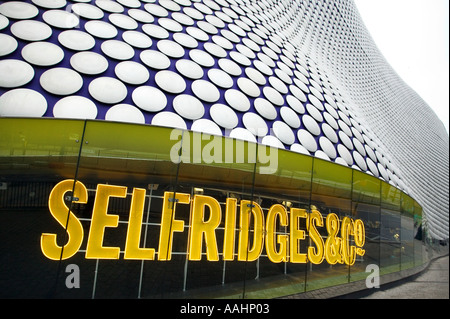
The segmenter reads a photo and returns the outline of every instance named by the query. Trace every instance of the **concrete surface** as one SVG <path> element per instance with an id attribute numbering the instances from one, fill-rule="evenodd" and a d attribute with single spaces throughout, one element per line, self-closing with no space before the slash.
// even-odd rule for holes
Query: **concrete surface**
<path id="1" fill-rule="evenodd" d="M 449 299 L 449 255 L 447 255 L 433 260 L 427 268 L 420 273 L 401 280 L 380 286 L 380 288 L 374 288 L 354 293 L 339 297 L 336 299 Z"/>

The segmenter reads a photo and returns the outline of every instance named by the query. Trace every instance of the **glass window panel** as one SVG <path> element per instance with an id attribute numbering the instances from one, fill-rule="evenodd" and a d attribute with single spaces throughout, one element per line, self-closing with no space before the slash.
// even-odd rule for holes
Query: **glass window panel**
<path id="1" fill-rule="evenodd" d="M 183 133 L 181 130 L 174 130 L 167 128 L 139 125 L 98 121 L 87 121 L 82 156 L 80 164 L 82 168 L 80 175 L 80 180 L 94 179 L 107 181 L 112 184 L 114 180 L 120 181 L 127 180 L 130 185 L 147 185 L 151 183 L 159 184 L 168 183 L 173 183 L 176 175 L 177 163 L 177 150 L 181 145 L 181 137 Z M 151 174 L 151 180 L 148 179 Z"/>
<path id="2" fill-rule="evenodd" d="M 345 216 L 351 217 L 352 174 L 352 170 L 346 167 L 315 158 L 313 165 L 311 204 L 310 209 L 320 211 L 323 217 L 324 226 L 319 229 L 321 235 L 326 247 L 326 240 L 330 235 L 326 227 L 326 220 L 329 215 L 334 214 L 337 216 L 340 225 Z M 334 264 L 329 264 L 326 259 L 323 262 L 317 265 L 309 263 L 307 269 L 307 284 L 306 289 L 307 291 L 340 284 L 348 282 L 349 278 L 349 266 L 343 262 L 339 261 Z M 338 225 L 336 236 L 340 237 L 340 228 Z M 312 244 L 311 239 L 308 235 L 307 240 L 310 246 Z"/>
<path id="3" fill-rule="evenodd" d="M 368 264 L 380 265 L 379 255 L 380 235 L 380 212 L 381 190 L 381 180 L 375 177 L 356 170 L 353 170 L 353 190 L 352 194 L 353 206 L 352 214 L 354 219 L 360 219 L 363 221 L 365 230 L 365 243 L 363 248 L 365 252 L 363 256 L 357 256 L 355 263 L 350 270 L 351 273 L 350 280 L 355 281 L 364 279 L 368 276 L 365 270 Z"/>
<path id="4" fill-rule="evenodd" d="M 366 279 L 368 274 L 366 270 L 367 265 L 373 264 L 379 266 L 380 264 L 380 207 L 377 205 L 371 205 L 357 202 L 353 202 L 353 219 L 360 219 L 364 222 L 365 236 L 365 242 L 363 248 L 365 252 L 363 256 L 357 256 L 355 263 L 350 269 L 351 275 L 350 280 L 354 281 Z M 352 242 L 353 246 L 354 242 Z"/>
<path id="5" fill-rule="evenodd" d="M 401 191 L 397 188 L 385 182 L 381 182 L 381 206 L 384 208 L 391 210 L 400 211 L 400 205 Z"/>
<path id="6" fill-rule="evenodd" d="M 49 180 L 49 177 L 53 177 L 53 180 L 58 181 L 62 177 L 73 178 L 78 155 L 80 150 L 80 143 L 83 132 L 84 122 L 72 120 L 38 119 L 24 119 L 0 118 L 0 167 L 3 178 L 16 175 L 33 177 L 37 181 Z"/>
<path id="7" fill-rule="evenodd" d="M 286 199 L 301 200 L 309 201 L 311 185 L 312 164 L 313 158 L 305 155 L 261 145 L 258 146 L 258 157 L 257 174 L 255 180 L 255 190 L 261 193 L 276 197 L 282 196 Z"/>
<path id="8" fill-rule="evenodd" d="M 401 221 L 400 217 L 401 201 L 401 191 L 397 188 L 385 182 L 381 182 L 381 217 L 380 240 L 380 270 L 381 274 L 399 271 L 400 267 L 401 243 Z"/>
<path id="9" fill-rule="evenodd" d="M 226 212 L 226 201 L 229 196 L 228 192 L 204 187 L 199 182 L 198 187 L 191 187 L 193 196 L 207 196 L 212 198 L 218 202 L 220 208 L 219 211 L 213 211 L 208 207 L 203 208 L 203 216 L 202 220 L 206 221 L 211 220 L 212 214 L 219 216 L 214 229 L 214 237 L 209 238 L 207 243 L 205 236 L 202 234 L 201 243 L 202 248 L 200 252 L 199 260 L 189 260 L 189 256 L 190 250 L 187 243 L 184 248 L 180 246 L 180 252 L 183 252 L 186 259 L 185 264 L 185 283 L 184 287 L 186 296 L 197 298 L 218 297 L 234 293 L 230 286 L 231 282 L 239 282 L 243 280 L 242 273 L 239 269 L 236 271 L 230 271 L 230 266 L 232 262 L 228 263 L 223 261 L 224 239 Z M 193 219 L 193 198 L 191 198 L 191 220 L 187 223 L 190 225 L 189 234 L 191 234 Z M 217 254 L 217 260 L 212 261 L 208 260 L 207 253 L 212 254 L 215 250 Z M 235 239 L 237 237 L 238 231 L 234 230 Z M 225 287 L 221 287 L 224 282 L 229 284 Z M 202 216 L 196 213 L 200 218 Z"/>
<path id="10" fill-rule="evenodd" d="M 314 158 L 314 166 L 313 177 L 312 192 L 316 194 L 321 194 L 336 197 L 347 198 L 351 198 L 352 180 L 352 169 L 340 165 L 316 158 Z"/>
<path id="11" fill-rule="evenodd" d="M 78 171 L 79 181 L 87 186 L 89 194 L 88 203 L 79 207 L 74 213 L 83 217 L 82 222 L 85 229 L 85 237 L 91 236 L 91 227 L 93 227 L 93 208 L 95 203 L 108 194 L 98 187 L 103 184 L 108 191 L 114 189 L 112 196 L 108 197 L 106 212 L 109 218 L 118 218 L 117 225 L 107 225 L 104 229 L 101 245 L 107 249 L 119 249 L 119 257 L 103 257 L 94 263 L 85 257 L 88 247 L 86 238 L 79 252 L 86 260 L 79 266 L 86 269 L 91 282 L 83 287 L 97 298 L 124 297 L 143 297 L 163 298 L 183 289 L 183 273 L 185 256 L 177 253 L 186 249 L 190 204 L 177 203 L 173 219 L 185 225 L 185 231 L 174 231 L 172 237 L 172 255 L 165 255 L 170 261 L 159 261 L 159 244 L 161 232 L 162 210 L 165 203 L 163 199 L 166 192 L 184 192 L 177 187 L 178 151 L 182 144 L 183 131 L 168 128 L 99 121 L 87 121 Z M 153 248 L 153 260 L 143 260 L 145 257 L 131 257 L 139 260 L 124 260 L 126 244 L 128 240 L 131 211 L 141 214 L 137 219 L 136 234 L 138 243 L 133 246 L 147 251 L 136 254 L 150 258 L 146 254 Z M 139 196 L 134 194 L 135 189 L 142 190 Z M 133 200 L 137 206 L 132 208 Z M 120 291 L 122 284 L 124 288 Z"/>
<path id="12" fill-rule="evenodd" d="M 198 185 L 206 187 L 240 191 L 252 189 L 247 186 L 253 184 L 253 173 L 255 169 L 257 145 L 250 142 L 217 136 L 194 132 L 186 132 L 185 141 L 180 171 L 178 178 L 181 183 L 186 184 Z"/>
<path id="13" fill-rule="evenodd" d="M 247 250 L 243 248 L 244 253 L 239 254 L 240 248 L 241 209 L 248 209 L 251 200 L 260 203 L 253 189 L 254 176 L 256 161 L 257 144 L 250 142 L 195 132 L 188 132 L 184 138 L 189 138 L 189 143 L 185 143 L 185 156 L 179 167 L 178 182 L 178 188 L 185 192 L 191 192 L 191 203 L 190 220 L 185 224 L 191 227 L 186 230 L 186 234 L 192 235 L 180 249 L 186 259 L 183 278 L 184 286 L 184 296 L 196 298 L 212 293 L 217 297 L 224 297 L 247 298 L 248 292 L 255 288 L 253 282 L 258 273 L 258 260 L 245 261 L 248 257 L 244 252 L 250 250 L 263 239 L 259 237 L 253 241 L 255 231 L 261 235 L 263 224 L 255 226 L 256 222 L 253 214 L 249 214 Z M 199 238 L 197 229 L 192 230 L 194 223 L 210 221 L 211 217 L 214 221 L 214 229 L 208 233 L 213 234 L 214 238 L 208 235 L 208 242 L 204 233 Z M 204 196 L 208 197 L 207 201 L 215 207 L 205 206 L 194 210 L 194 202 L 195 196 Z M 225 236 L 227 236 L 227 245 L 235 248 L 227 252 L 227 259 L 233 260 L 224 260 L 225 248 Z M 227 224 L 228 217 L 227 213 L 234 216 L 234 223 Z M 188 245 L 192 239 L 197 241 L 192 246 Z M 227 198 L 233 199 L 227 206 Z M 216 260 L 208 260 L 208 254 Z M 217 202 L 219 207 L 211 202 Z M 196 256 L 201 244 L 201 249 Z"/>
<path id="14" fill-rule="evenodd" d="M 275 221 L 275 227 L 270 237 L 265 237 L 265 246 L 257 264 L 257 279 L 264 288 L 249 294 L 255 298 L 273 298 L 285 295 L 300 293 L 305 291 L 305 285 L 306 263 L 294 262 L 290 249 L 291 233 L 291 210 L 304 209 L 306 212 L 309 208 L 312 166 L 313 159 L 311 157 L 280 149 L 258 145 L 258 162 L 256 168 L 254 191 L 263 209 L 266 225 L 277 207 L 286 213 L 286 226 L 281 225 L 280 214 Z M 297 254 L 307 254 L 306 229 L 306 218 L 298 218 L 298 229 L 305 232 L 305 239 L 298 241 Z M 284 248 L 287 262 L 273 261 L 275 252 L 281 254 Z M 276 242 L 268 252 L 267 241 Z M 286 239 L 285 246 L 279 243 Z M 270 230 L 266 228 L 266 233 Z"/>
<path id="15" fill-rule="evenodd" d="M 334 264 L 329 264 L 325 258 L 318 266 L 308 262 L 307 273 L 307 291 L 342 284 L 348 282 L 349 272 L 349 266 L 342 261 Z M 317 194 L 312 193 L 310 210 L 319 210 L 323 217 L 323 227 L 318 228 L 319 232 L 323 239 L 325 245 L 329 234 L 326 228 L 326 220 L 329 215 L 336 214 L 339 221 L 339 227 L 336 234 L 337 238 L 341 236 L 340 227 L 342 220 L 345 216 L 351 217 L 351 200 L 342 198 Z M 307 240 L 309 246 L 313 245 L 309 235 L 307 235 Z"/>
<path id="16" fill-rule="evenodd" d="M 401 235 L 401 227 L 400 212 L 381 208 L 380 239 L 380 273 L 382 274 L 395 272 L 400 270 Z"/>
<path id="17" fill-rule="evenodd" d="M 83 131 L 84 121 L 46 119 L 0 118 L 0 231 L 2 238 L 0 245 L 1 254 L 0 261 L 2 268 L 0 272 L 1 296 L 9 298 L 41 298 L 56 297 L 64 295 L 68 297 L 84 297 L 80 291 L 68 291 L 63 280 L 56 281 L 58 274 L 61 278 L 68 263 L 63 263 L 58 269 L 58 263 L 44 257 L 40 245 L 41 233 L 56 234 L 59 245 L 63 240 L 65 231 L 50 214 L 48 206 L 49 195 L 55 184 L 63 179 L 73 179 L 76 175 L 76 165 L 81 143 L 80 142 Z"/>
<path id="18" fill-rule="evenodd" d="M 409 196 L 403 193 L 401 195 L 401 242 L 402 246 L 401 251 L 401 268 L 406 269 L 414 267 L 414 208 L 414 200 Z"/>
<path id="19" fill-rule="evenodd" d="M 381 183 L 380 179 L 356 170 L 353 170 L 353 190 L 352 197 L 353 201 L 358 202 L 371 204 L 378 205 L 380 204 L 380 191 Z"/>
<path id="20" fill-rule="evenodd" d="M 414 250 L 415 266 L 421 266 L 424 262 L 423 258 L 424 258 L 423 250 L 424 248 L 424 232 L 422 222 L 422 207 L 414 200 Z"/>

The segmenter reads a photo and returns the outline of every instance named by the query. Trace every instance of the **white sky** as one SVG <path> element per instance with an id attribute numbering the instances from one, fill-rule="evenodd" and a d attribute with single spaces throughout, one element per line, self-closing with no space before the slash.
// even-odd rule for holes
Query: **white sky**
<path id="1" fill-rule="evenodd" d="M 449 129 L 449 0 L 354 0 L 365 24 L 377 46 L 386 59 L 403 80 L 422 97 L 427 104 L 432 108 L 444 124 L 448 135 Z"/>

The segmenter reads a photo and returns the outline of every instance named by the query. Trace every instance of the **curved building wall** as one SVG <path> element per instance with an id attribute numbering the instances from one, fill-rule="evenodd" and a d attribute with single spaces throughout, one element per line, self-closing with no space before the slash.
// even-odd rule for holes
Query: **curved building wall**
<path id="1" fill-rule="evenodd" d="M 309 210 L 322 205 L 327 213 L 337 209 L 339 218 L 358 215 L 358 206 L 374 231 L 367 239 L 373 247 L 373 261 L 384 266 L 385 272 L 394 272 L 422 264 L 422 248 L 416 243 L 423 212 L 427 231 L 436 239 L 448 238 L 448 137 L 442 124 L 426 104 L 395 73 L 381 55 L 364 26 L 352 1 L 251 1 L 237 0 L 199 1 L 183 0 L 57 1 L 34 0 L 30 1 L 5 1 L 0 4 L 0 114 L 2 124 L 2 209 L 45 206 L 51 189 L 64 178 L 88 183 L 89 196 L 94 196 L 97 183 L 144 187 L 158 183 L 168 188 L 185 187 L 192 193 L 196 185 L 215 192 L 241 192 L 248 201 L 255 195 L 273 199 L 282 185 L 277 174 L 289 173 L 294 181 L 286 180 L 296 195 L 279 193 L 278 201 L 293 203 Z M 196 161 L 195 156 L 175 165 L 169 164 L 169 151 L 158 143 L 161 126 L 185 130 L 185 134 L 199 132 L 256 145 L 273 147 L 293 162 L 281 161 L 273 178 L 255 178 L 256 164 L 242 165 L 235 157 L 228 169 L 244 172 L 239 183 L 239 173 L 212 174 L 205 162 L 197 175 L 179 168 L 186 162 Z M 367 178 L 370 196 L 353 196 L 353 187 L 359 187 L 358 173 Z M 150 166 L 156 153 L 167 166 Z M 301 272 L 306 269 L 285 267 L 280 273 Z M 379 254 L 383 247 L 395 257 L 391 260 Z M 181 258 L 173 269 L 185 269 L 184 277 L 189 279 Z M 291 290 L 295 292 L 308 290 L 306 282 Z M 38 126 L 48 126 L 50 130 L 41 137 Z M 303 172 L 304 167 L 290 167 L 305 162 L 311 171 Z M 120 147 L 113 144 L 102 134 L 110 134 Z M 352 281 L 349 276 L 335 282 L 342 283 Z M 34 121 L 20 120 L 24 117 L 41 118 Z M 303 189 L 308 176 L 312 184 Z M 132 143 L 121 145 L 126 136 Z M 315 171 L 314 159 L 322 169 Z M 359 269 L 369 262 L 361 259 Z M 49 184 L 32 184 L 45 179 Z M 164 196 L 160 188 L 156 199 Z M 160 176 L 156 167 L 167 173 Z M 116 211 L 128 211 L 118 205 Z M 176 287 L 184 281 L 178 277 Z M 122 125 L 106 122 L 128 122 Z M 309 287 L 320 287 L 320 281 Z M 27 183 L 31 183 L 27 198 Z"/>
<path id="2" fill-rule="evenodd" d="M 390 159 L 396 164 L 405 183 L 407 191 L 423 205 L 432 236 L 439 239 L 448 238 L 448 154 L 449 137 L 442 122 L 417 93 L 404 83 L 380 53 L 367 30 L 353 2 L 331 1 L 327 4 L 335 10 L 337 23 L 324 27 L 324 32 L 310 36 L 315 39 L 306 44 L 307 52 L 313 56 L 332 73 L 345 91 L 350 103 L 354 104 L 359 119 L 364 120 L 366 124 L 376 135 L 380 144 L 386 149 Z"/>

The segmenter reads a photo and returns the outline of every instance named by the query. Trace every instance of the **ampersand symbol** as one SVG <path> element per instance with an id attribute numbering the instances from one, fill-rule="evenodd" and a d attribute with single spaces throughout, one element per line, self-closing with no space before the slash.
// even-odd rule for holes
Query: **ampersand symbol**
<path id="1" fill-rule="evenodd" d="M 328 237 L 325 243 L 325 257 L 328 263 L 331 264 L 342 263 L 343 261 L 342 257 L 340 253 L 341 247 L 341 238 L 337 237 L 339 230 L 340 223 L 337 214 L 332 213 L 327 216 L 326 221 L 326 226 L 328 234 Z"/>

